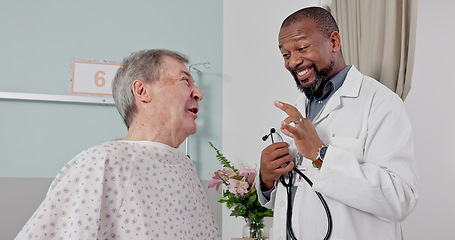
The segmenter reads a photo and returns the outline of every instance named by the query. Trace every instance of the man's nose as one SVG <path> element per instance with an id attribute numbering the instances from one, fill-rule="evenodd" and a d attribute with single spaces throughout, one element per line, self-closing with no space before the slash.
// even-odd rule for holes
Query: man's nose
<path id="1" fill-rule="evenodd" d="M 195 100 L 200 101 L 203 99 L 203 94 L 201 90 L 196 86 L 194 86 L 194 89 L 192 93 L 192 96 Z"/>
<path id="2" fill-rule="evenodd" d="M 288 64 L 290 69 L 292 69 L 298 66 L 303 63 L 303 58 L 297 54 L 292 54 L 289 59 L 289 60 Z"/>

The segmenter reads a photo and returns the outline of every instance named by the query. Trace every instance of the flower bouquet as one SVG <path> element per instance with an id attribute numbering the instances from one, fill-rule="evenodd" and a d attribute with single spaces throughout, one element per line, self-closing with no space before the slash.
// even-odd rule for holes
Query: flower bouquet
<path id="1" fill-rule="evenodd" d="M 211 146 L 217 153 L 216 157 L 222 165 L 224 169 L 214 172 L 211 179 L 208 184 L 208 188 L 216 187 L 217 192 L 221 193 L 220 187 L 223 183 L 227 189 L 223 190 L 221 199 L 218 201 L 221 203 L 225 203 L 228 208 L 233 210 L 230 216 L 238 217 L 239 216 L 243 217 L 249 226 L 249 236 L 243 236 L 258 239 L 263 239 L 262 230 L 264 228 L 263 219 L 265 217 L 273 217 L 273 211 L 264 207 L 259 203 L 255 187 L 256 169 L 246 168 L 246 167 L 239 170 L 235 168 L 213 144 L 209 142 Z"/>

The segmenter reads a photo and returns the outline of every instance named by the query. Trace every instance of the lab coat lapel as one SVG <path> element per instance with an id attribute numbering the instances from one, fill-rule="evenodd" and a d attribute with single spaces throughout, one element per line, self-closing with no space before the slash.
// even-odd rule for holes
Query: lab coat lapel
<path id="1" fill-rule="evenodd" d="M 324 119 L 333 111 L 338 108 L 342 107 L 342 98 L 346 97 L 350 97 L 355 98 L 359 96 L 360 89 L 363 79 L 364 75 L 357 70 L 353 65 L 347 75 L 345 80 L 343 84 L 331 97 L 324 108 L 322 109 L 321 113 L 317 115 L 313 122 L 314 126 Z"/>

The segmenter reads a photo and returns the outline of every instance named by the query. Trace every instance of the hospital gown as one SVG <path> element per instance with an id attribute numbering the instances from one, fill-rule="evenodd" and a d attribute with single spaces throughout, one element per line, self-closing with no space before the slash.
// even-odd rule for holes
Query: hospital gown
<path id="1" fill-rule="evenodd" d="M 90 148 L 76 156 L 61 170 L 52 183 L 45 199 L 15 239 L 178 239 L 221 239 L 212 211 L 193 164 L 185 154 L 170 146 L 155 142 L 137 141 L 113 141 Z"/>

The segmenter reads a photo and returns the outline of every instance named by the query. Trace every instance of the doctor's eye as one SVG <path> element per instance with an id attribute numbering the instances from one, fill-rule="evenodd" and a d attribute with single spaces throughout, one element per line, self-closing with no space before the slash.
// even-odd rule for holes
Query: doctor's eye
<path id="1" fill-rule="evenodd" d="M 301 52 L 305 51 L 310 47 L 308 46 L 303 46 L 299 48 L 298 51 Z"/>

